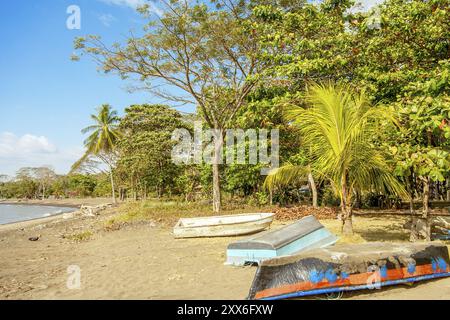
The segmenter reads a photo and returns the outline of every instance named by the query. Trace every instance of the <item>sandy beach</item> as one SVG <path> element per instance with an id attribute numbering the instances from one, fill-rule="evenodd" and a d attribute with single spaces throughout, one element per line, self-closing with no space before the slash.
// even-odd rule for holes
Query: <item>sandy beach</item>
<path id="1" fill-rule="evenodd" d="M 185 239 L 174 240 L 171 234 L 171 228 L 156 221 L 144 221 L 128 225 L 113 231 L 104 229 L 105 222 L 116 214 L 116 209 L 112 208 L 96 217 L 79 217 L 68 220 L 57 217 L 51 219 L 35 220 L 26 224 L 17 224 L 13 227 L 0 229 L 0 299 L 223 299 L 245 299 L 257 267 L 233 267 L 224 265 L 226 245 L 235 239 L 233 238 Z M 343 299 L 448 299 L 450 295 L 450 278 L 406 286 L 400 286 L 373 291 L 365 291 L 344 295 Z M 368 241 L 374 241 L 383 232 L 388 234 L 387 240 L 403 239 L 406 234 L 399 228 L 404 218 L 389 222 L 384 219 L 357 217 L 355 223 L 357 233 L 358 227 L 370 221 L 370 227 L 361 228 L 361 237 Z M 69 266 L 78 266 L 81 271 L 81 287 L 77 289 L 68 289 L 67 282 L 69 276 L 68 271 Z M 322 223 L 334 232 L 338 230 L 338 222 L 334 220 L 323 220 Z M 40 240 L 33 242 L 27 239 L 38 235 Z M 281 227 L 281 223 L 275 221 L 273 228 Z"/>

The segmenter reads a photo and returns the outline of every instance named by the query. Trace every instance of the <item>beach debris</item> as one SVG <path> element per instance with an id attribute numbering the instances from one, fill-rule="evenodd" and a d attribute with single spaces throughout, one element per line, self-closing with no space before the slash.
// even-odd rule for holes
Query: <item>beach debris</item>
<path id="1" fill-rule="evenodd" d="M 449 240 L 450 238 L 450 217 L 446 216 L 436 216 L 438 217 L 433 217 L 430 222 L 430 225 L 433 239 L 445 240 Z"/>
<path id="2" fill-rule="evenodd" d="M 359 244 L 338 244 L 331 247 L 310 250 L 296 255 L 281 257 L 263 261 L 256 272 L 249 294 L 248 299 L 281 299 L 356 290 L 380 288 L 388 285 L 408 283 L 450 276 L 450 264 L 449 253 L 446 245 L 429 242 L 421 243 L 401 243 L 370 242 Z"/>
<path id="3" fill-rule="evenodd" d="M 95 205 L 97 206 L 92 206 L 82 205 L 80 208 L 80 213 L 84 216 L 91 217 L 95 217 L 95 216 L 100 214 L 100 213 L 108 208 L 112 207 L 112 204 L 110 203 L 104 203 L 106 204 Z"/>
<path id="4" fill-rule="evenodd" d="M 310 249 L 324 247 L 332 245 L 339 239 L 327 230 L 315 217 L 311 215 L 303 218 L 293 223 L 273 231 L 269 231 L 241 240 L 231 243 L 227 249 L 227 259 L 226 264 L 233 265 L 244 265 L 250 263 L 259 263 L 264 260 L 274 258 L 280 256 L 289 255 Z"/>
<path id="5" fill-rule="evenodd" d="M 40 224 L 35 226 L 31 229 L 34 230 L 41 230 L 47 227 L 47 224 Z"/>
<path id="6" fill-rule="evenodd" d="M 414 229 L 419 237 L 425 238 L 427 233 L 427 229 L 430 228 L 432 236 L 432 239 L 445 240 L 450 240 L 450 216 L 435 216 L 428 219 L 423 218 L 419 217 L 413 217 L 404 223 L 403 227 L 408 230 Z"/>
<path id="7" fill-rule="evenodd" d="M 275 210 L 275 218 L 280 221 L 288 221 L 297 220 L 307 216 L 312 215 L 319 219 L 335 219 L 338 213 L 336 208 L 322 207 L 317 207 L 317 208 L 310 206 L 304 205 L 299 206 L 289 207 L 283 208 L 279 208 Z"/>
<path id="8" fill-rule="evenodd" d="M 31 241 L 38 241 L 40 239 L 41 235 L 40 235 L 33 237 L 29 237 L 28 240 Z"/>

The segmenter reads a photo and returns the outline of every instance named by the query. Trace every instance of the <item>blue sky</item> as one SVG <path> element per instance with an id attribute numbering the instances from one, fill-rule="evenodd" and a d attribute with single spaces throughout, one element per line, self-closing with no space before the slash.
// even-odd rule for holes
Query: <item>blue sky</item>
<path id="1" fill-rule="evenodd" d="M 89 115 L 94 112 L 96 107 L 104 103 L 109 103 L 121 113 L 127 105 L 139 103 L 155 103 L 160 102 L 157 98 L 145 92 L 128 93 L 126 88 L 131 84 L 114 76 L 102 74 L 96 71 L 96 65 L 87 57 L 76 63 L 70 60 L 73 51 L 73 41 L 75 37 L 90 34 L 101 35 L 107 43 L 124 39 L 131 29 L 138 33 L 144 22 L 134 8 L 147 0 L 17 0 L 0 2 L 0 37 L 2 41 L 2 50 L 0 50 L 0 115 L 0 174 L 14 175 L 20 167 L 50 165 L 59 173 L 67 173 L 72 163 L 78 159 L 83 152 L 82 136 L 80 130 L 90 124 Z M 70 30 L 65 26 L 69 15 L 66 9 L 71 5 L 77 5 L 81 11 L 81 30 Z M 382 0 L 363 0 L 363 6 L 367 8 Z M 184 111 L 193 111 L 192 107 L 187 107 Z"/>
<path id="2" fill-rule="evenodd" d="M 142 17 L 132 8 L 145 0 L 16 0 L 0 2 L 0 37 L 4 41 L 0 53 L 0 113 L 2 117 L 0 124 L 0 174 L 13 175 L 20 167 L 29 166 L 52 165 L 58 173 L 66 173 L 72 163 L 83 153 L 81 129 L 89 124 L 89 115 L 101 104 L 108 103 L 121 112 L 127 106 L 134 103 L 159 102 L 156 98 L 145 92 L 129 94 L 126 89 L 130 83 L 122 80 L 115 76 L 101 74 L 96 71 L 96 65 L 87 57 L 78 62 L 71 61 L 70 57 L 73 52 L 73 39 L 78 36 L 89 34 L 100 34 L 107 42 L 125 38 L 131 29 L 139 32 L 143 24 Z M 69 30 L 65 24 L 69 16 L 66 12 L 69 5 L 78 5 L 81 11 L 81 30 Z"/>

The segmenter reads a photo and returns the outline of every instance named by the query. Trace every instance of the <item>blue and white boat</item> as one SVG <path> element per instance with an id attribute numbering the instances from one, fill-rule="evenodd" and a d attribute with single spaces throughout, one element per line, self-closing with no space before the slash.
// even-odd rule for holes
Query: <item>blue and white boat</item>
<path id="1" fill-rule="evenodd" d="M 334 244 L 339 239 L 325 228 L 314 216 L 310 215 L 277 230 L 265 232 L 249 238 L 231 243 L 227 249 L 227 259 L 226 264 L 235 265 L 242 265 L 252 263 L 259 263 L 267 259 L 289 255 L 310 249 L 326 247 Z"/>

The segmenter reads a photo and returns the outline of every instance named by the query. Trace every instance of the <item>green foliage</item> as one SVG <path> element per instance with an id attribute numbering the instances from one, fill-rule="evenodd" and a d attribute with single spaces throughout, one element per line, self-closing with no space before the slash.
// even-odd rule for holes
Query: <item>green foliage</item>
<path id="1" fill-rule="evenodd" d="M 46 182 L 45 187 L 45 194 L 46 198 L 52 196 L 57 198 L 103 196 L 109 195 L 111 191 L 108 176 L 104 174 L 88 175 L 90 174 L 72 174 L 68 175 L 60 175 L 51 180 Z M 14 179 L 0 183 L 0 197 L 5 198 L 15 198 L 20 199 L 22 198 L 33 199 L 42 197 L 42 177 L 31 175 L 32 168 L 22 168 L 18 173 Z"/>
<path id="2" fill-rule="evenodd" d="M 91 118 L 95 123 L 81 130 L 82 134 L 90 133 L 87 139 L 85 139 L 84 143 L 86 150 L 85 154 L 72 166 L 72 171 L 79 169 L 89 158 L 89 156 L 97 156 L 102 158 L 110 167 L 112 166 L 111 161 L 107 161 L 114 152 L 115 146 L 120 135 L 119 136 L 118 126 L 119 118 L 116 111 L 112 109 L 110 105 L 105 104 L 97 109 L 97 114 L 92 114 Z"/>
<path id="3" fill-rule="evenodd" d="M 68 193 L 70 196 L 83 197 L 91 196 L 96 186 L 96 181 L 94 177 L 89 175 L 78 174 L 68 175 L 68 185 L 69 189 Z"/>
<path id="4" fill-rule="evenodd" d="M 287 165 L 275 170 L 267 179 L 267 184 L 271 187 L 278 184 L 289 183 L 293 180 L 306 176 L 311 170 L 323 179 L 332 183 L 335 191 L 343 202 L 351 206 L 351 197 L 355 191 L 364 191 L 377 190 L 381 192 L 391 192 L 405 195 L 404 189 L 391 173 L 385 157 L 382 152 L 373 146 L 372 141 L 378 129 L 378 122 L 389 117 L 389 113 L 381 107 L 372 108 L 363 93 L 359 94 L 354 93 L 349 86 L 335 86 L 331 85 L 314 85 L 310 87 L 307 98 L 310 108 L 291 107 L 288 113 L 294 124 L 298 126 L 305 147 L 309 148 L 311 154 L 310 158 L 314 165 L 310 167 L 294 165 Z"/>
<path id="5" fill-rule="evenodd" d="M 278 185 L 273 200 L 286 203 L 298 201 L 304 196 L 298 188 L 306 183 L 309 172 L 313 172 L 324 204 L 349 203 L 354 193 L 373 199 L 393 193 L 404 194 L 403 189 L 420 196 L 421 181 L 442 182 L 449 178 L 450 154 L 450 64 L 449 60 L 450 14 L 449 0 L 386 0 L 378 8 L 380 26 L 370 25 L 375 11 L 359 12 L 349 9 L 354 1 L 342 0 L 325 0 L 318 4 L 302 0 L 226 1 L 217 0 L 205 3 L 173 1 L 166 3 L 170 8 L 159 21 L 149 21 L 140 37 L 130 36 L 125 43 L 108 46 L 97 35 L 76 39 L 75 47 L 78 51 L 95 57 L 104 72 L 118 73 L 121 77 L 134 80 L 156 95 L 179 104 L 195 104 L 198 108 L 198 118 L 204 119 L 206 127 L 247 129 L 251 128 L 280 129 L 280 161 L 286 165 L 267 179 L 268 185 Z M 212 188 L 212 169 L 205 165 L 177 166 L 170 162 L 171 134 L 175 128 L 190 127 L 179 113 L 163 105 L 133 105 L 126 109 L 120 124 L 116 112 L 106 105 L 93 117 L 94 125 L 84 129 L 91 134 L 85 141 L 86 154 L 75 167 L 90 160 L 91 155 L 113 154 L 108 163 L 121 188 L 130 189 L 144 198 L 153 189 L 160 195 L 184 194 L 186 200 L 195 199 L 197 194 L 208 194 Z M 15 181 L 0 184 L 0 196 L 36 197 L 39 193 L 59 195 L 98 196 L 113 191 L 106 175 L 55 177 L 47 189 L 44 179 L 37 179 L 24 170 Z M 261 165 L 222 165 L 220 176 L 224 189 L 228 194 L 247 196 L 257 203 L 267 203 L 267 193 L 262 189 Z M 341 83 L 339 88 L 317 87 L 313 83 L 330 83 Z M 291 113 L 292 118 L 285 118 L 288 105 L 297 107 Z M 149 19 L 149 6 L 144 6 L 138 10 Z M 163 84 L 176 90 L 159 90 Z M 400 177 L 402 185 L 393 176 Z M 288 182 L 290 187 L 280 186 Z"/>
<path id="6" fill-rule="evenodd" d="M 133 105 L 125 109 L 125 114 L 120 123 L 120 130 L 123 133 L 118 143 L 119 160 L 117 164 L 117 170 L 123 185 L 127 185 L 136 190 L 140 188 L 146 190 L 150 188 L 156 189 L 159 196 L 174 188 L 175 180 L 182 172 L 183 168 L 172 163 L 171 156 L 171 152 L 175 142 L 171 138 L 174 130 L 186 127 L 184 122 L 180 113 L 175 110 L 163 105 Z"/>

